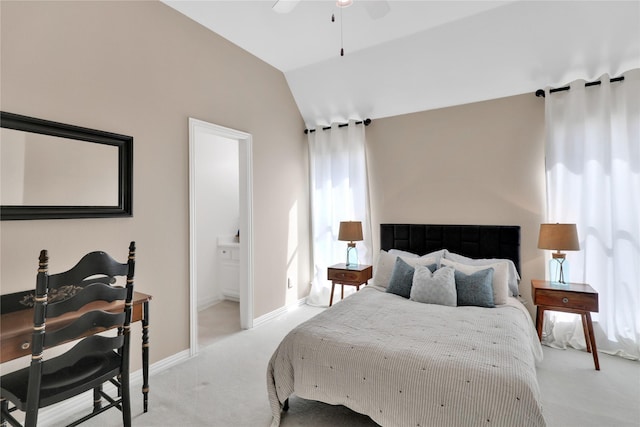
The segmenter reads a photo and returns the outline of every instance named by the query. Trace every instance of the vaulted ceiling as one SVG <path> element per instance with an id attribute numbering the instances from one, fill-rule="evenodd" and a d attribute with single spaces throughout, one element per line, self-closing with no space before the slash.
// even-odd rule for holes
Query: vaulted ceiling
<path id="1" fill-rule="evenodd" d="M 640 68 L 640 2 L 636 0 L 624 1 L 523 1 L 395 1 L 355 0 L 348 8 L 338 8 L 334 0 L 303 0 L 290 3 L 293 8 L 289 13 L 278 13 L 271 8 L 277 0 L 247 1 L 162 0 L 166 4 L 208 28 L 283 72 L 306 125 L 311 127 L 354 119 L 379 118 L 531 92 L 539 88 L 561 86 L 575 79 L 595 80 L 605 73 L 613 77 L 633 68 Z"/>

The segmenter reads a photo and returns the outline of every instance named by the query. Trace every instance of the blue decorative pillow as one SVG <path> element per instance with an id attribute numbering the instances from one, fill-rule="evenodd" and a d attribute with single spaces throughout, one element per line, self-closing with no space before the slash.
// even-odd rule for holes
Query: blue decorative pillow
<path id="1" fill-rule="evenodd" d="M 389 284 L 386 289 L 386 292 L 395 294 L 409 299 L 411 290 L 415 268 L 407 263 L 399 257 L 397 257 L 393 268 Z M 436 270 L 437 266 L 436 264 L 431 264 L 426 267 L 432 272 Z"/>
<path id="2" fill-rule="evenodd" d="M 457 306 L 477 306 L 491 308 L 495 308 L 492 282 L 493 280 L 494 268 L 490 268 L 481 270 L 468 275 L 457 270 L 455 272 L 455 281 L 457 296 Z"/>

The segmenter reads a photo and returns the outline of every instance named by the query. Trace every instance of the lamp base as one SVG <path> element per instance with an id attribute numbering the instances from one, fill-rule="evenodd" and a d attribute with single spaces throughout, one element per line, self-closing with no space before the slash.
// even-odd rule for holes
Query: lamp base
<path id="1" fill-rule="evenodd" d="M 570 288 L 568 287 L 570 287 L 568 283 L 564 283 L 551 281 L 552 282 L 549 282 L 550 287 L 556 289 L 561 289 L 565 290 Z"/>
<path id="2" fill-rule="evenodd" d="M 553 254 L 554 256 L 550 259 L 549 264 L 549 273 L 551 285 L 554 287 L 563 288 L 568 288 L 569 276 L 569 264 L 563 254 Z"/>
<path id="3" fill-rule="evenodd" d="M 357 250 L 354 243 L 354 246 L 348 245 L 347 250 L 346 266 L 349 267 L 354 267 L 358 265 L 358 257 Z"/>

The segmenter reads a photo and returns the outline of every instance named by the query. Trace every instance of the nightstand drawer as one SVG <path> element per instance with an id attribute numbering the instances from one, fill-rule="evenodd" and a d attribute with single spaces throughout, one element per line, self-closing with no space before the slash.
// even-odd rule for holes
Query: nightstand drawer
<path id="1" fill-rule="evenodd" d="M 371 276 L 367 274 L 367 270 L 359 271 L 353 271 L 338 269 L 328 268 L 328 280 L 337 281 L 363 282 L 366 282 Z"/>
<path id="2" fill-rule="evenodd" d="M 550 307 L 554 307 L 588 311 L 593 312 L 598 312 L 598 294 L 581 293 L 559 290 L 535 289 L 534 304 Z"/>

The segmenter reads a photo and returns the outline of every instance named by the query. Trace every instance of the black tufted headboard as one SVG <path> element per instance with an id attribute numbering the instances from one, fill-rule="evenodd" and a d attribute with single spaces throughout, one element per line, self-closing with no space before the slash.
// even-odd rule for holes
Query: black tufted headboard
<path id="1" fill-rule="evenodd" d="M 520 274 L 520 226 L 474 225 L 403 224 L 380 224 L 380 244 L 382 250 L 397 249 L 407 251 L 421 255 L 441 249 L 447 249 L 452 252 L 473 258 L 500 258 L 512 260 Z"/>

